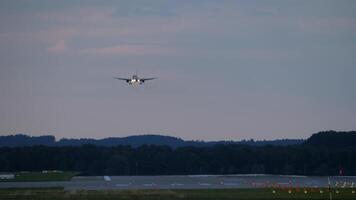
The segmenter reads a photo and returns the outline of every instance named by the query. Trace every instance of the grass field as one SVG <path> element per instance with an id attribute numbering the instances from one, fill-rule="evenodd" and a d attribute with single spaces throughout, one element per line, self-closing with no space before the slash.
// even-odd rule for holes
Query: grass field
<path id="1" fill-rule="evenodd" d="M 39 172 L 17 172 L 19 173 L 15 173 L 15 178 L 13 179 L 0 179 L 0 182 L 19 182 L 38 181 L 65 181 L 69 180 L 74 176 L 78 174 L 77 172 L 49 172 L 45 173 Z"/>
<path id="2" fill-rule="evenodd" d="M 0 189 L 0 200 L 20 200 L 24 199 L 29 200 L 75 200 L 82 200 L 86 199 L 91 200 L 116 200 L 120 199 L 149 200 L 157 199 L 164 200 L 173 200 L 177 199 L 190 200 L 205 200 L 203 199 L 216 200 L 234 199 L 243 200 L 296 200 L 300 199 L 309 200 L 325 200 L 330 198 L 326 188 L 325 191 L 322 195 L 319 190 L 310 191 L 309 189 L 307 194 L 305 194 L 303 189 L 298 192 L 293 189 L 291 194 L 286 190 L 277 190 L 274 194 L 272 189 L 215 189 L 193 190 L 119 190 L 97 191 L 66 191 L 61 188 L 52 188 L 50 189 Z M 333 190 L 333 200 L 356 200 L 356 194 L 353 194 L 351 189 L 339 189 L 337 195 L 336 190 Z"/>

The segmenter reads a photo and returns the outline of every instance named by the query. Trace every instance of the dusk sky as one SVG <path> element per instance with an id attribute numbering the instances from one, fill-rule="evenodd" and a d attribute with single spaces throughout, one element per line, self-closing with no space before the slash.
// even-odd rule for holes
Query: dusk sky
<path id="1" fill-rule="evenodd" d="M 295 138 L 305 138 L 316 132 L 324 130 L 356 130 L 356 1 L 332 0 L 272 0 L 268 1 L 208 0 L 158 0 L 96 1 L 0 0 L 0 135 L 23 133 L 34 135 L 52 134 L 57 137 L 84 138 L 120 137 L 139 134 L 160 134 L 180 137 L 184 139 L 221 140 Z M 125 82 L 113 79 L 114 76 L 129 77 L 137 70 L 142 77 L 160 77 L 139 87 L 128 86 Z"/>

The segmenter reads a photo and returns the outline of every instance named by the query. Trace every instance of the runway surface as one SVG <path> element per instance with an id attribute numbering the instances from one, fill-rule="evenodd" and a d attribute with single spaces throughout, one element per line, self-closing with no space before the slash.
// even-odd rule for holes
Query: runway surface
<path id="1" fill-rule="evenodd" d="M 111 176 L 107 177 L 99 176 L 82 176 L 74 177 L 71 181 L 55 182 L 0 182 L 0 188 L 25 188 L 29 187 L 33 188 L 58 187 L 63 187 L 67 190 L 94 190 L 117 189 L 192 189 L 223 188 L 271 188 L 304 187 L 313 188 L 328 187 L 328 177 L 287 176 L 277 175 L 189 175 L 185 176 Z M 339 177 L 330 177 L 331 187 L 336 188 L 356 188 L 356 176 L 351 177 L 341 176 Z"/>

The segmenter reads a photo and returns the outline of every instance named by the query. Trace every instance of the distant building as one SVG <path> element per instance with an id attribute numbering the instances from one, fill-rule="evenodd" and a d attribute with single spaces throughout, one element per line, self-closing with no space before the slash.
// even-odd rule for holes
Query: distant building
<path id="1" fill-rule="evenodd" d="M 0 179 L 14 179 L 15 177 L 15 175 L 13 174 L 0 174 Z"/>
<path id="2" fill-rule="evenodd" d="M 110 176 L 105 176 L 103 177 L 105 181 L 111 181 L 111 180 Z"/>

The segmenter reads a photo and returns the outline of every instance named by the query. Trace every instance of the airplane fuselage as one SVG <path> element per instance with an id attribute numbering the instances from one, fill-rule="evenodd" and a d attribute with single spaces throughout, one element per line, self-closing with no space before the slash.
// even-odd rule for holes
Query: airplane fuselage
<path id="1" fill-rule="evenodd" d="M 126 81 L 128 84 L 133 85 L 140 85 L 144 83 L 146 81 L 156 79 L 158 78 L 139 78 L 136 74 L 134 75 L 130 78 L 126 78 L 114 77 L 116 79 Z"/>
<path id="2" fill-rule="evenodd" d="M 139 85 L 143 83 L 145 81 L 143 81 L 136 76 L 133 76 L 130 80 L 126 81 L 131 85 Z"/>

